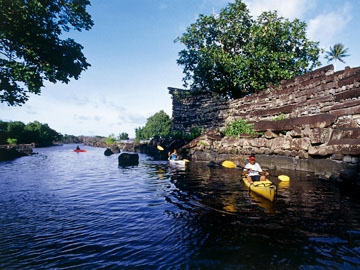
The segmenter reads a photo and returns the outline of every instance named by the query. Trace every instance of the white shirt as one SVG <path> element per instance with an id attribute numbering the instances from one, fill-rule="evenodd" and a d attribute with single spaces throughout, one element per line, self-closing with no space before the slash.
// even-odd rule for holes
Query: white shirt
<path id="1" fill-rule="evenodd" d="M 244 170 L 245 172 L 248 169 L 252 169 L 252 171 L 249 171 L 248 174 L 250 176 L 255 176 L 260 174 L 258 173 L 263 171 L 262 170 L 259 164 L 255 162 L 254 164 L 248 163 L 245 165 Z"/>

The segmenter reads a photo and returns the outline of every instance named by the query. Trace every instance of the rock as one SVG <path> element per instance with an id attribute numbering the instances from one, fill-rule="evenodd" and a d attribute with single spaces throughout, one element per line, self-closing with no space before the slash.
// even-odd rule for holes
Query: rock
<path id="1" fill-rule="evenodd" d="M 110 155 L 114 154 L 110 148 L 108 148 L 104 151 L 104 155 L 107 156 L 112 156 Z"/>
<path id="2" fill-rule="evenodd" d="M 296 151 L 303 150 L 307 151 L 309 149 L 310 143 L 310 139 L 306 137 L 302 138 L 296 138 L 291 141 L 291 149 Z"/>
<path id="3" fill-rule="evenodd" d="M 113 153 L 120 153 L 121 151 L 119 147 L 120 146 L 114 145 L 112 146 L 110 147 L 112 148 L 110 148 Z"/>
<path id="4" fill-rule="evenodd" d="M 135 166 L 139 164 L 139 155 L 137 154 L 125 153 L 121 153 L 118 158 L 118 162 L 119 166 Z"/>
<path id="5" fill-rule="evenodd" d="M 4 148 L 0 148 L 0 161 L 3 161 L 15 159 L 24 156 L 28 155 L 20 151 L 16 151 L 18 150 L 14 147 L 12 147 L 8 149 Z"/>
<path id="6" fill-rule="evenodd" d="M 270 130 L 267 130 L 263 136 L 267 139 L 270 139 L 275 138 L 280 136 Z"/>
<path id="7" fill-rule="evenodd" d="M 273 131 L 277 131 L 292 130 L 296 127 L 304 127 L 308 124 L 310 128 L 322 128 L 327 127 L 331 125 L 336 121 L 337 117 L 331 114 L 318 114 L 316 115 L 292 118 L 275 121 L 259 121 L 254 124 L 254 131 L 264 131 L 269 129 Z"/>
<path id="8" fill-rule="evenodd" d="M 304 137 L 303 136 L 303 135 L 302 131 L 299 127 L 295 127 L 290 133 L 290 136 L 294 138 Z"/>
<path id="9" fill-rule="evenodd" d="M 352 157 L 348 155 L 346 155 L 343 157 L 343 161 L 347 163 L 351 163 L 352 161 Z"/>
<path id="10" fill-rule="evenodd" d="M 331 134 L 332 129 L 328 128 L 314 128 L 310 134 L 310 138 L 311 144 L 323 144 L 327 142 L 328 142 L 329 139 Z"/>
<path id="11" fill-rule="evenodd" d="M 338 153 L 340 154 L 332 154 L 331 159 L 334 160 L 343 160 L 344 156 L 345 155 Z"/>

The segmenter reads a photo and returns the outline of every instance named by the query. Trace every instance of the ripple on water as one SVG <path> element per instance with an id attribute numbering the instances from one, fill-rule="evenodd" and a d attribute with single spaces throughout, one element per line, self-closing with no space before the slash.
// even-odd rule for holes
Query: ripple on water
<path id="1" fill-rule="evenodd" d="M 279 187 L 276 201 L 271 203 L 248 191 L 242 182 L 240 171 L 221 168 L 212 169 L 204 165 L 191 163 L 188 169 L 169 167 L 166 161 L 154 161 L 141 153 L 139 166 L 123 168 L 117 166 L 117 154 L 106 158 L 103 154 L 104 149 L 87 147 L 87 153 L 73 153 L 74 144 L 57 147 L 37 149 L 38 155 L 22 158 L 9 162 L 0 163 L 0 266 L 5 269 L 218 269 L 355 269 L 360 267 L 360 207 L 353 195 L 319 181 L 314 177 L 295 172 L 284 172 L 292 178 L 288 185 L 281 185 L 277 179 L 272 179 Z"/>

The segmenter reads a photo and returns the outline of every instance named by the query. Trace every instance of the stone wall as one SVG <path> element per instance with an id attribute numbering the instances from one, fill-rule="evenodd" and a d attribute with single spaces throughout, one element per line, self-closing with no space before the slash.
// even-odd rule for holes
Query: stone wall
<path id="1" fill-rule="evenodd" d="M 229 107 L 229 103 L 225 100 L 215 93 L 207 91 L 192 91 L 173 88 L 168 87 L 169 92 L 172 96 L 173 109 L 172 112 L 172 130 L 175 130 L 185 132 L 190 132 L 191 128 L 196 127 L 200 127 L 201 129 L 208 130 L 222 126 L 225 120 L 224 113 Z"/>
<path id="2" fill-rule="evenodd" d="M 187 146 L 190 155 L 200 151 L 206 153 L 215 152 L 221 154 L 247 155 L 251 153 L 263 155 L 282 156 L 297 159 L 326 159 L 358 165 L 360 153 L 360 67 L 334 72 L 333 66 L 329 65 L 287 81 L 283 81 L 277 86 L 270 85 L 266 90 L 238 100 L 226 101 L 213 93 L 205 92 L 196 93 L 169 88 L 170 92 L 173 96 L 173 129 L 187 131 L 192 127 L 197 126 L 209 130 L 218 129 L 201 137 Z M 238 138 L 227 138 L 219 131 L 228 123 L 238 119 L 245 119 L 254 124 L 254 130 L 263 134 L 258 136 L 243 135 Z M 274 121 L 279 114 L 286 119 Z"/>

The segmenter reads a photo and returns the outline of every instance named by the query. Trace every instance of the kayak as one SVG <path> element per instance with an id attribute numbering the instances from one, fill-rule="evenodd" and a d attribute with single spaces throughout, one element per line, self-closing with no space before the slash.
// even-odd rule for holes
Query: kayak
<path id="1" fill-rule="evenodd" d="M 187 162 L 184 160 L 171 160 L 173 159 L 169 160 L 169 162 L 171 165 L 180 166 L 185 166 Z"/>
<path id="2" fill-rule="evenodd" d="M 72 150 L 75 152 L 86 152 L 86 150 Z"/>
<path id="3" fill-rule="evenodd" d="M 267 179 L 264 181 L 256 181 L 251 184 L 248 182 L 247 178 L 244 177 L 243 180 L 245 184 L 249 189 L 250 190 L 263 197 L 271 201 L 273 201 L 275 197 L 276 190 L 276 186 L 270 181 Z"/>

